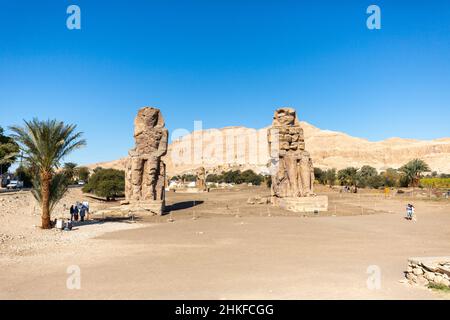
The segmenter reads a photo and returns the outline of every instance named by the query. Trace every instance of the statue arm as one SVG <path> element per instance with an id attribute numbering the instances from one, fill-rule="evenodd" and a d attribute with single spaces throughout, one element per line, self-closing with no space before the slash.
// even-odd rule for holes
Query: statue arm
<path id="1" fill-rule="evenodd" d="M 165 156 L 167 154 L 168 146 L 168 130 L 164 128 L 161 138 L 158 148 L 158 150 L 156 156 L 159 157 Z"/>

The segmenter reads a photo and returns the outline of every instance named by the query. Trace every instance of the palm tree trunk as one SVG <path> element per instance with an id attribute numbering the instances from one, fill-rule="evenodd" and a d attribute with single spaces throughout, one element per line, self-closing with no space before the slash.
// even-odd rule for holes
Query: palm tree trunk
<path id="1" fill-rule="evenodd" d="M 42 228 L 45 229 L 50 229 L 51 227 L 50 216 L 50 191 L 51 173 L 44 171 L 42 173 L 41 171 L 42 199 L 42 215 L 41 219 L 42 221 Z"/>

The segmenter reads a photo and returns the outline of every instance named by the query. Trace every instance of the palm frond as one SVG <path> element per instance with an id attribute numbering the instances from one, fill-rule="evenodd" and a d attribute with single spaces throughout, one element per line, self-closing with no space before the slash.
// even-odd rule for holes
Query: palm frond
<path id="1" fill-rule="evenodd" d="M 50 212 L 52 212 L 56 204 L 63 198 L 66 193 L 68 189 L 68 182 L 64 174 L 57 174 L 53 176 L 53 177 L 50 183 L 49 202 L 50 208 Z M 33 181 L 33 185 L 32 194 L 39 204 L 42 204 L 42 187 L 41 180 L 35 178 Z"/>

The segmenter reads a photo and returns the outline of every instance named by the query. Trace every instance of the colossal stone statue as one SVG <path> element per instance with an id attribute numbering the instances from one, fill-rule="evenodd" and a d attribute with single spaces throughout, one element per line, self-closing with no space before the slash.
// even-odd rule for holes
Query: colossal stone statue
<path id="1" fill-rule="evenodd" d="M 300 202 L 304 203 L 311 202 L 315 202 L 319 199 L 313 199 L 300 201 L 299 199 L 305 197 L 315 197 L 313 190 L 314 178 L 314 169 L 310 155 L 305 149 L 305 144 L 303 131 L 297 118 L 295 109 L 289 108 L 281 108 L 276 110 L 273 119 L 272 127 L 268 131 L 268 137 L 269 151 L 274 171 L 272 174 L 272 184 L 271 191 L 273 204 Z M 312 206 L 299 206 L 298 210 L 292 211 L 310 211 Z"/>
<path id="2" fill-rule="evenodd" d="M 144 107 L 139 110 L 134 122 L 134 131 L 135 147 L 129 151 L 129 156 L 127 161 L 126 170 L 125 197 L 127 201 L 131 203 L 137 203 L 151 205 L 144 208 L 155 213 L 162 213 L 165 197 L 165 164 L 160 160 L 167 153 L 168 145 L 168 130 L 164 127 L 165 123 L 160 110 L 152 107 Z"/>
<path id="3" fill-rule="evenodd" d="M 205 191 L 207 190 L 206 181 L 206 171 L 204 167 L 201 167 L 196 170 L 196 186 L 194 187 L 200 191 Z"/>

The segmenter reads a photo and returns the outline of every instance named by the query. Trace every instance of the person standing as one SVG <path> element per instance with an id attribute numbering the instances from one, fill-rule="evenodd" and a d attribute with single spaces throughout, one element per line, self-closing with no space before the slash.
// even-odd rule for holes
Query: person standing
<path id="1" fill-rule="evenodd" d="M 407 204 L 406 209 L 406 218 L 407 220 L 411 220 L 412 218 L 412 206 L 411 204 Z"/>
<path id="2" fill-rule="evenodd" d="M 415 216 L 415 209 L 414 205 L 411 204 L 411 213 L 410 218 L 412 221 L 413 219 L 415 223 L 417 220 Z"/>
<path id="3" fill-rule="evenodd" d="M 79 213 L 78 206 L 75 206 L 74 209 L 74 221 L 78 221 L 78 215 Z"/>
<path id="4" fill-rule="evenodd" d="M 75 206 L 71 205 L 70 210 L 70 221 L 74 221 L 74 216 L 75 212 L 74 207 Z"/>
<path id="5" fill-rule="evenodd" d="M 85 213 L 86 215 L 86 210 L 84 206 L 82 206 L 80 210 L 80 221 L 82 222 L 84 221 Z"/>
<path id="6" fill-rule="evenodd" d="M 86 220 L 90 220 L 90 213 L 89 206 L 89 202 L 85 201 L 82 202 L 82 203 L 85 209 L 86 213 Z"/>

